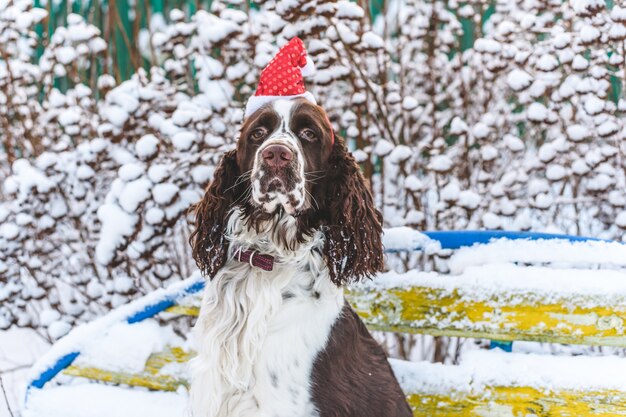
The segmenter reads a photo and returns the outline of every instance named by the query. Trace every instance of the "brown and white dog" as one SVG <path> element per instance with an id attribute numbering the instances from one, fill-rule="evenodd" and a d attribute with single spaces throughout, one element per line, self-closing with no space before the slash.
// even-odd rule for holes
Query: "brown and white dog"
<path id="1" fill-rule="evenodd" d="M 203 199 L 195 208 L 196 227 L 191 237 L 194 260 L 211 281 L 207 283 L 195 332 L 198 354 L 192 362 L 191 411 L 194 417 L 407 417 L 413 415 L 383 351 L 345 300 L 342 288 L 344 284 L 372 276 L 383 268 L 382 220 L 358 166 L 342 139 L 335 136 L 322 108 L 302 98 L 273 101 L 246 118 L 236 149 L 225 154 Z"/>

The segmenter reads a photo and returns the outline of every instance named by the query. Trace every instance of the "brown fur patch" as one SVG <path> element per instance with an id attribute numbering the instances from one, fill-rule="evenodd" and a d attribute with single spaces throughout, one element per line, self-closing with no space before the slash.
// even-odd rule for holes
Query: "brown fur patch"
<path id="1" fill-rule="evenodd" d="M 383 350 L 373 338 L 351 307 L 346 302 L 341 316 L 334 325 L 325 348 L 317 357 L 312 370 L 312 399 L 321 417 L 412 417 L 412 412 L 390 366 Z"/>

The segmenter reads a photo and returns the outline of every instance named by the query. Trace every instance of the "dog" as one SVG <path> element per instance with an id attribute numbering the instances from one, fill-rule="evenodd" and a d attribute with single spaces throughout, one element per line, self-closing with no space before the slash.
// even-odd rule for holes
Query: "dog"
<path id="1" fill-rule="evenodd" d="M 277 100 L 266 104 L 245 119 L 236 148 L 224 155 L 203 198 L 195 207 L 195 227 L 190 239 L 194 260 L 208 280 L 194 332 L 198 353 L 191 363 L 190 409 L 193 417 L 410 417 L 412 413 L 382 349 L 344 298 L 342 287 L 346 284 L 371 277 L 383 269 L 382 219 L 358 166 L 342 138 L 335 135 L 325 112 L 321 107 L 303 98 Z"/>

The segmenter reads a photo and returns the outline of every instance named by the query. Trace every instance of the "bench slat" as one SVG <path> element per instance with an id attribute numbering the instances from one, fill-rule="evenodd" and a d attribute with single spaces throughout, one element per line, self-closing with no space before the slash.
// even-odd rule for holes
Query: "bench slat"
<path id="1" fill-rule="evenodd" d="M 445 395 L 439 394 L 412 392 L 407 394 L 408 401 L 414 411 L 414 416 L 427 417 L 466 417 L 480 415 L 498 415 L 503 416 L 532 415 L 536 417 L 544 417 L 560 415 L 583 416 L 598 416 L 605 417 L 626 415 L 626 393 L 613 390 L 578 391 L 570 390 L 545 391 L 526 386 L 484 387 L 480 394 L 464 392 L 451 392 Z M 102 369 L 72 366 L 64 370 L 65 374 L 117 384 L 145 387 L 151 389 L 167 391 L 176 391 L 180 385 L 188 387 L 188 382 L 183 378 L 159 373 L 165 365 L 173 363 L 181 364 L 189 360 L 193 354 L 186 352 L 179 348 L 171 348 L 163 352 L 154 353 L 147 361 L 145 370 L 140 374 L 133 374 L 107 371 Z"/>
<path id="2" fill-rule="evenodd" d="M 588 392 L 574 391 L 562 391 L 546 392 L 529 387 L 489 387 L 480 395 L 474 395 L 463 393 L 452 393 L 448 395 L 429 395 L 409 394 L 407 398 L 414 411 L 414 416 L 427 417 L 459 417 L 482 416 L 531 416 L 535 417 L 574 416 L 614 417 L 626 415 L 626 394 L 622 392 L 609 390 Z"/>
<path id="3" fill-rule="evenodd" d="M 185 363 L 191 359 L 192 355 L 179 347 L 171 347 L 164 351 L 151 354 L 147 361 L 143 372 L 136 374 L 105 370 L 94 367 L 85 367 L 74 365 L 68 367 L 62 372 L 67 375 L 77 376 L 110 383 L 144 387 L 156 390 L 171 391 L 176 391 L 179 386 L 187 384 L 185 380 L 176 377 L 172 375 L 161 373 L 163 367 L 169 364 L 181 364 Z"/>
<path id="4" fill-rule="evenodd" d="M 370 290 L 364 289 L 353 289 L 346 294 L 349 301 L 370 329 L 383 331 L 425 334 L 437 336 L 455 336 L 508 341 L 518 340 L 557 343 L 626 347 L 626 303 L 609 305 L 601 297 L 583 296 L 574 299 L 556 299 L 550 296 L 530 293 L 523 294 L 497 293 L 490 295 L 488 299 L 476 297 L 458 290 L 413 286 L 414 287 Z M 198 307 L 185 305 L 171 307 L 167 312 L 188 315 L 198 315 Z"/>
<path id="5" fill-rule="evenodd" d="M 510 341 L 514 340 L 622 347 L 626 346 L 624 323 L 626 319 L 626 305 L 603 305 L 604 300 L 581 296 L 578 300 L 562 299 L 536 294 L 495 294 L 486 299 L 476 299 L 455 289 L 451 291 L 445 289 L 426 287 L 410 287 L 401 289 L 389 289 L 375 292 L 369 291 L 354 291 L 348 296 L 351 304 L 370 328 L 387 331 L 481 338 Z M 583 307 L 589 305 L 603 307 Z"/>

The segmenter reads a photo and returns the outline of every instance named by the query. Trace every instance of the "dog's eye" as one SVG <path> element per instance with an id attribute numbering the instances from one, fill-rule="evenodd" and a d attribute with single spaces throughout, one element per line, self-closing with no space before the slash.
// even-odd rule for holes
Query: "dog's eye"
<path id="1" fill-rule="evenodd" d="M 267 129 L 263 128 L 264 127 L 260 127 L 254 130 L 253 130 L 250 136 L 252 140 L 257 141 L 262 140 L 267 134 Z"/>
<path id="2" fill-rule="evenodd" d="M 307 128 L 300 130 L 299 137 L 302 139 L 309 141 L 315 141 L 317 138 L 317 136 L 313 130 Z"/>

